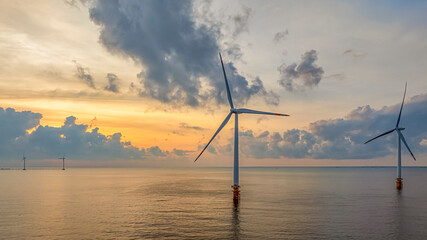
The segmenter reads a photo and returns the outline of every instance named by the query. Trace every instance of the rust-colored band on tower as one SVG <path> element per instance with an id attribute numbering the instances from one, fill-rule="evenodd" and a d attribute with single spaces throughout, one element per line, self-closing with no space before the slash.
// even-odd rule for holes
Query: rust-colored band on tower
<path id="1" fill-rule="evenodd" d="M 397 178 L 396 181 L 396 188 L 400 190 L 401 188 L 402 190 L 403 184 L 402 180 L 404 179 L 401 178 Z"/>

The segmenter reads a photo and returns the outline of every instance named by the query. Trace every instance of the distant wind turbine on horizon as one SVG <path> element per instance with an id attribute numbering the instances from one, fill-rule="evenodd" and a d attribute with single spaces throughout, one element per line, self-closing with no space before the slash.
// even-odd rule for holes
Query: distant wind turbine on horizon
<path id="1" fill-rule="evenodd" d="M 405 128 L 400 128 L 399 125 L 401 117 L 403 107 L 406 94 L 407 84 L 408 83 L 405 83 L 405 87 L 404 94 L 400 110 L 395 128 L 379 135 L 365 142 L 364 144 L 366 144 L 376 139 L 389 134 L 395 131 L 397 132 L 398 138 L 398 155 L 397 170 L 396 187 L 397 189 L 401 189 L 403 185 L 401 175 L 401 142 L 403 142 L 409 152 L 414 160 L 416 160 L 416 159 L 409 147 L 401 131 L 405 130 Z"/>
<path id="2" fill-rule="evenodd" d="M 238 114 L 245 114 L 243 113 L 252 114 L 270 115 L 283 116 L 290 116 L 286 114 L 273 113 L 253 110 L 242 108 L 239 109 L 234 107 L 233 103 L 230 89 L 223 62 L 221 54 L 219 53 L 220 58 L 226 86 L 227 96 L 230 107 L 230 111 L 213 136 L 197 157 L 193 162 L 197 161 L 209 145 L 218 134 L 228 122 L 234 113 L 235 119 L 235 123 L 234 146 L 234 156 L 233 179 L 233 199 L 238 202 L 239 196 L 239 154 L 238 135 L 239 131 L 238 130 Z"/>
<path id="3" fill-rule="evenodd" d="M 24 167 L 23 165 L 23 170 L 26 170 L 26 161 L 25 152 L 23 155 L 22 161 L 23 159 Z"/>
<path id="4" fill-rule="evenodd" d="M 62 170 L 65 170 L 65 158 L 66 160 L 65 156 L 64 154 L 62 158 L 58 158 L 58 159 L 62 159 L 62 167 L 63 165 Z"/>

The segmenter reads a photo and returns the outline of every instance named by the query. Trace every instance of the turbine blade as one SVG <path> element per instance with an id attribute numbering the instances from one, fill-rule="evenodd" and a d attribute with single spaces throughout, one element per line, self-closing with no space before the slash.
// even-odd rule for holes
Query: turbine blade
<path id="1" fill-rule="evenodd" d="M 230 112 L 220 126 L 213 136 L 201 152 L 194 161 L 194 162 L 198 160 L 199 158 L 203 153 L 209 145 L 217 135 L 228 122 L 232 114 L 232 112 Z"/>
<path id="2" fill-rule="evenodd" d="M 407 83 L 405 83 L 405 87 L 404 94 L 400 110 L 396 126 L 397 129 L 399 124 L 400 123 L 401 115 L 404 103 L 405 95 L 406 95 Z"/>
<path id="3" fill-rule="evenodd" d="M 221 54 L 219 53 L 220 58 L 223 72 L 226 86 L 227 96 L 229 103 L 231 108 L 234 108 L 231 95 L 230 88 L 228 82 L 228 81 L 225 70 Z"/>
<path id="4" fill-rule="evenodd" d="M 366 144 L 380 137 L 388 134 L 396 130 L 397 129 L 393 129 L 391 130 L 379 135 L 380 136 L 377 136 L 365 142 L 364 144 Z"/>
<path id="5" fill-rule="evenodd" d="M 400 131 L 401 130 L 397 130 L 398 133 L 401 139 L 411 155 L 416 162 L 416 159 L 412 152 L 411 151 L 403 135 Z"/>
<path id="6" fill-rule="evenodd" d="M 256 114 L 268 115 L 285 116 L 290 116 L 287 114 L 283 114 L 267 112 L 253 110 L 247 109 L 241 108 L 243 109 L 235 109 L 236 114 L 237 113 L 241 113 Z"/>

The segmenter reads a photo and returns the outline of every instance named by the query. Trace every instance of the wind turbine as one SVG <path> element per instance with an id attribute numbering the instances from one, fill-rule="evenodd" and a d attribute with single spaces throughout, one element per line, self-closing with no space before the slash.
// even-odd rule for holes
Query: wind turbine
<path id="1" fill-rule="evenodd" d="M 395 131 L 397 132 L 398 138 L 398 155 L 397 170 L 396 187 L 397 189 L 401 189 L 403 185 L 401 175 L 401 141 L 402 141 L 408 150 L 414 160 L 416 160 L 416 159 L 410 149 L 402 133 L 401 132 L 406 128 L 403 128 L 399 127 L 404 101 L 406 93 L 407 83 L 405 83 L 405 89 L 403 98 L 400 110 L 395 128 L 391 130 L 377 136 L 365 142 L 365 144 L 366 144 L 378 138 L 389 134 Z"/>
<path id="2" fill-rule="evenodd" d="M 23 156 L 22 160 L 24 161 L 24 165 L 23 170 L 26 170 L 26 158 L 24 153 Z"/>
<path id="3" fill-rule="evenodd" d="M 58 158 L 58 159 L 62 159 L 62 166 L 63 166 L 62 170 L 65 170 L 65 159 L 66 159 L 64 155 L 63 156 L 62 158 Z"/>
<path id="4" fill-rule="evenodd" d="M 272 115 L 281 116 L 290 116 L 286 114 L 273 113 L 253 110 L 242 108 L 239 109 L 234 107 L 231 95 L 231 93 L 228 81 L 224 67 L 221 54 L 219 53 L 220 58 L 226 86 L 227 96 L 230 107 L 230 111 L 213 136 L 201 152 L 194 161 L 197 161 L 212 141 L 228 122 L 233 113 L 235 117 L 235 121 L 234 148 L 234 156 L 233 179 L 233 186 L 232 184 L 233 192 L 233 199 L 238 202 L 239 196 L 239 154 L 238 135 L 239 131 L 238 130 L 238 114 L 245 114 L 243 113 L 252 114 Z"/>

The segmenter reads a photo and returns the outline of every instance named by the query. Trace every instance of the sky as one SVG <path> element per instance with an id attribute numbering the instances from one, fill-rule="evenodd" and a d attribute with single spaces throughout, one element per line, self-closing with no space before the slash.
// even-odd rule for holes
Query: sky
<path id="1" fill-rule="evenodd" d="M 60 166 L 59 156 L 66 155 L 68 165 L 74 167 L 107 167 L 232 166 L 234 118 L 225 127 L 198 161 L 193 162 L 229 112 L 225 85 L 218 53 L 222 54 L 235 107 L 290 114 L 290 117 L 239 115 L 240 166 L 393 166 L 397 158 L 397 137 L 394 133 L 365 145 L 365 141 L 395 127 L 406 82 L 407 90 L 400 126 L 405 127 L 403 133 L 418 161 L 413 161 L 406 149 L 402 150 L 403 165 L 427 167 L 427 1 L 205 1 L 94 1 L 88 0 L 44 1 L 20 1 L 0 1 L 0 167 L 21 166 L 23 153 L 28 158 L 27 166 Z"/>

